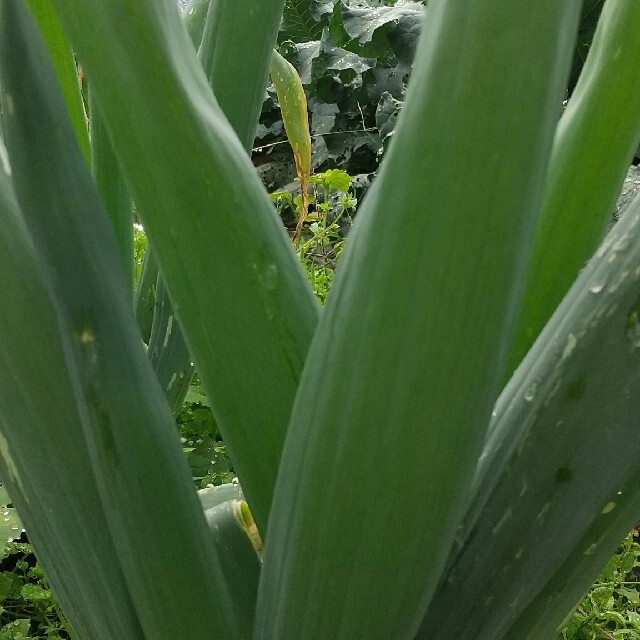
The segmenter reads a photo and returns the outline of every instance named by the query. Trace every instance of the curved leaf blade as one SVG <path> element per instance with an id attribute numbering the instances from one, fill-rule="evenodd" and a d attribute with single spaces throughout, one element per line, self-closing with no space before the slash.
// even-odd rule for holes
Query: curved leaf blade
<path id="1" fill-rule="evenodd" d="M 441 640 L 454 636 L 492 640 L 505 637 L 519 640 L 550 637 L 592 583 L 621 540 L 636 522 L 640 506 L 640 439 L 637 420 L 640 413 L 640 304 L 638 296 L 640 273 L 640 197 L 636 198 L 577 280 L 500 397 L 488 441 L 480 463 L 473 501 L 448 573 L 430 607 L 418 638 Z"/>
<path id="2" fill-rule="evenodd" d="M 577 85 L 558 126 L 549 172 L 542 215 L 536 234 L 531 263 L 508 369 L 509 375 L 516 368 L 602 239 L 628 168 L 640 140 L 640 84 L 637 80 L 637 66 L 640 59 L 640 4 L 635 0 L 609 0 L 603 8 L 590 52 Z"/>
<path id="3" fill-rule="evenodd" d="M 67 364 L 51 292 L 44 279 L 43 266 L 24 225 L 7 170 L 8 162 L 0 172 L 0 288 L 10 301 L 0 316 L 0 471 L 14 505 L 18 510 L 61 608 L 81 640 L 143 640 L 143 634 L 119 563 L 115 546 L 103 511 L 70 381 L 64 374 Z M 4 2 L 0 8 L 0 22 L 6 26 Z M 52 472 L 52 460 L 65 462 Z M 0 142 L 0 156 L 6 157 L 4 145 Z M 78 583 L 86 586 L 80 592 L 75 588 Z M 48 389 L 48 393 L 40 393 L 34 390 Z"/>

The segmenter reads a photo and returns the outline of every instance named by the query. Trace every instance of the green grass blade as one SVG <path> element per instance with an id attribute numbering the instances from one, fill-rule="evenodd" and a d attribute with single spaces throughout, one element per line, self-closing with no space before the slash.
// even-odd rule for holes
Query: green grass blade
<path id="1" fill-rule="evenodd" d="M 499 386 L 510 337 L 509 327 L 527 255 L 525 239 L 536 223 L 560 103 L 569 69 L 581 4 L 503 0 L 475 3 L 456 1 L 430 2 L 405 105 L 378 179 L 361 208 L 312 344 L 288 432 L 267 539 L 254 634 L 257 640 L 295 637 L 382 640 L 410 638 L 416 630 L 442 570 L 458 521 L 463 513 L 474 468 Z"/>
<path id="2" fill-rule="evenodd" d="M 88 164 L 91 156 L 89 139 L 86 118 L 74 56 L 70 45 L 66 38 L 59 19 L 51 0 L 26 0 L 43 35 L 56 72 L 79 145 Z"/>
<path id="3" fill-rule="evenodd" d="M 536 235 L 528 278 L 508 369 L 509 374 L 514 371 L 603 237 L 628 168 L 640 140 L 640 84 L 637 80 L 637 68 L 640 57 L 640 3 L 635 0 L 608 0 L 603 9 L 589 54 L 577 85 L 558 126 L 550 168 L 542 216 Z"/>
<path id="4" fill-rule="evenodd" d="M 89 0 L 80 4 L 73 0 L 54 0 L 64 24 L 90 76 L 126 178 L 143 221 L 186 338 L 243 488 L 261 530 L 265 529 L 287 424 L 306 353 L 318 318 L 318 306 L 290 242 L 247 155 L 215 101 L 173 0 Z M 255 35 L 270 40 L 271 34 Z"/>
<path id="5" fill-rule="evenodd" d="M 554 637 L 554 631 L 592 583 L 625 534 L 635 525 L 640 507 L 640 437 L 637 417 L 640 412 L 640 370 L 637 363 L 640 344 L 640 197 L 636 199 L 577 280 L 500 397 L 490 437 L 482 459 L 479 483 L 453 564 L 427 614 L 419 638 L 434 640 L 463 637 L 485 640 L 507 637 L 515 640 Z"/>
<path id="6" fill-rule="evenodd" d="M 251 151 L 262 106 L 269 70 L 271 52 L 275 44 L 285 0 L 212 0 L 210 6 L 198 55 L 220 107 L 247 151 Z"/>
<path id="7" fill-rule="evenodd" d="M 90 90 L 89 101 L 91 136 L 91 162 L 92 172 L 102 198 L 110 217 L 120 250 L 124 273 L 127 277 L 132 291 L 134 283 L 134 248 L 132 202 L 126 185 L 124 181 L 96 100 L 94 94 Z"/>
<path id="8" fill-rule="evenodd" d="M 178 413 L 182 406 L 194 372 L 193 363 L 181 329 L 176 318 L 165 285 L 159 277 L 156 292 L 156 306 L 148 351 L 148 355 L 161 387 L 164 391 L 168 403 L 174 415 Z"/>
<path id="9" fill-rule="evenodd" d="M 280 105 L 281 113 L 286 133 L 293 152 L 296 170 L 300 182 L 301 194 L 301 204 L 299 217 L 294 234 L 294 238 L 298 237 L 308 212 L 309 201 L 308 194 L 309 179 L 311 174 L 311 165 L 312 147 L 309 126 L 307 102 L 301 79 L 296 70 L 278 51 L 273 50 L 270 69 L 270 76 L 275 87 Z"/>
<path id="10" fill-rule="evenodd" d="M 118 247 L 106 213 L 79 150 L 39 34 L 22 5 L 14 0 L 2 2 L 1 52 L 4 127 L 17 197 L 37 249 L 47 265 L 47 279 L 56 295 L 55 303 L 65 352 L 66 366 L 53 375 L 64 379 L 66 372 L 75 398 L 109 530 L 145 637 L 189 640 L 214 636 L 229 638 L 241 637 L 215 548 L 208 544 L 209 533 L 170 413 L 145 353 L 131 309 L 130 292 L 120 265 Z M 65 577 L 70 590 L 86 590 L 85 584 Z M 23 489 L 26 502 L 33 498 L 33 490 Z M 74 482 L 85 482 L 81 475 Z"/>
<path id="11" fill-rule="evenodd" d="M 58 329 L 59 321 L 51 299 L 51 292 L 45 283 L 40 258 L 35 251 L 20 214 L 4 162 L 0 174 L 0 289 L 11 303 L 4 306 L 0 323 L 0 472 L 29 535 L 58 602 L 81 640 L 144 640 L 102 507 L 71 386 L 63 373 L 68 366 Z M 0 156 L 6 157 L 4 146 L 0 142 Z M 77 583 L 85 586 L 78 591 Z"/>

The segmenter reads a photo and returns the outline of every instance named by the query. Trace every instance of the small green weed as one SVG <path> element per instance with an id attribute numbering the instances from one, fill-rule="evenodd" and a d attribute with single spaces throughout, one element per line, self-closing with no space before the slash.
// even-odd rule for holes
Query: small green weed
<path id="1" fill-rule="evenodd" d="M 147 237 L 142 226 L 136 223 L 134 226 L 134 258 L 135 280 L 136 285 L 137 285 L 142 269 L 143 261 L 148 242 Z"/>
<path id="2" fill-rule="evenodd" d="M 594 585 L 568 620 L 567 625 L 559 635 L 558 640 L 640 640 L 640 545 L 638 541 L 638 532 L 634 530 L 627 537 L 616 554 L 611 559 Z"/>
<path id="3" fill-rule="evenodd" d="M 24 640 L 40 638 L 51 640 L 74 640 L 75 637 L 68 626 L 48 586 L 42 570 L 33 553 L 32 546 L 25 542 L 14 541 L 6 543 L 0 557 L 0 640 Z"/>
<path id="4" fill-rule="evenodd" d="M 357 206 L 357 200 L 351 191 L 351 178 L 346 172 L 336 169 L 331 169 L 325 172 L 311 176 L 309 182 L 313 190 L 309 197 L 309 202 L 313 209 L 306 218 L 302 231 L 296 239 L 294 246 L 319 301 L 324 303 L 333 279 L 336 264 L 343 247 L 345 229 L 351 222 L 351 218 Z M 280 213 L 287 208 L 292 209 L 296 217 L 300 215 L 302 203 L 301 195 L 294 197 L 287 191 L 280 191 L 270 195 Z"/>
<path id="5" fill-rule="evenodd" d="M 191 469 L 194 481 L 198 489 L 204 488 L 209 485 L 218 485 L 231 482 L 235 475 L 232 468 L 231 462 L 226 453 L 226 445 L 220 438 L 217 426 L 205 395 L 200 387 L 198 379 L 195 375 L 193 380 L 184 405 L 176 420 L 183 448 Z"/>

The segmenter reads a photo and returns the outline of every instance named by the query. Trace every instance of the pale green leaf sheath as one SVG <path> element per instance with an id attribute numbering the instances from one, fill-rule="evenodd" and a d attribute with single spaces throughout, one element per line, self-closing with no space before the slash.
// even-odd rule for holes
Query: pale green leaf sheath
<path id="1" fill-rule="evenodd" d="M 527 238 L 535 224 L 580 12 L 580 2 L 492 0 L 484 2 L 430 2 L 405 106 L 378 180 L 363 205 L 312 345 L 292 416 L 267 537 L 255 629 L 257 640 L 330 639 L 390 640 L 412 638 L 439 578 L 459 519 L 465 507 L 472 475 L 498 390 L 510 337 L 510 325 L 527 259 Z"/>
<path id="2" fill-rule="evenodd" d="M 318 308 L 309 285 L 286 234 L 251 163 L 216 102 L 173 0 L 90 0 L 80 3 L 73 0 L 55 0 L 59 13 L 92 82 L 118 157 L 147 231 L 176 312 L 248 500 L 261 530 L 265 529 L 286 428 L 308 346 L 317 321 Z M 262 49 L 261 37 L 272 41 L 273 35 L 257 33 L 244 44 Z M 265 5 L 278 14 L 282 0 L 269 0 Z"/>
<path id="3" fill-rule="evenodd" d="M 638 79 L 638 62 L 640 58 L 640 3 L 636 0 L 608 0 L 601 14 L 590 51 L 578 82 L 557 129 L 540 223 L 536 232 L 531 264 L 510 356 L 507 375 L 512 373 L 525 355 L 603 236 L 629 165 L 640 140 L 640 83 Z"/>
<path id="4" fill-rule="evenodd" d="M 540 640 L 556 638 L 556 629 L 568 613 L 573 610 L 628 531 L 637 523 L 640 500 L 640 366 L 640 197 L 636 198 L 576 281 L 497 401 L 491 432 L 479 466 L 473 500 L 452 552 L 451 566 L 432 601 L 419 634 L 419 640 L 448 640 L 452 638 Z"/>

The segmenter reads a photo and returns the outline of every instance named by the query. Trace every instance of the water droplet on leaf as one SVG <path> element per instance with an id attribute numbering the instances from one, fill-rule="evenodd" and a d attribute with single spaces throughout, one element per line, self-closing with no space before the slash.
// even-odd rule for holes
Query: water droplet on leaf
<path id="1" fill-rule="evenodd" d="M 265 286 L 269 291 L 273 291 L 276 289 L 278 280 L 278 267 L 274 264 L 270 264 L 265 268 L 264 275 L 264 282 Z"/>
<path id="2" fill-rule="evenodd" d="M 537 383 L 534 382 L 534 383 L 529 386 L 525 391 L 524 396 L 524 400 L 528 402 L 532 402 L 535 397 L 537 389 Z"/>

